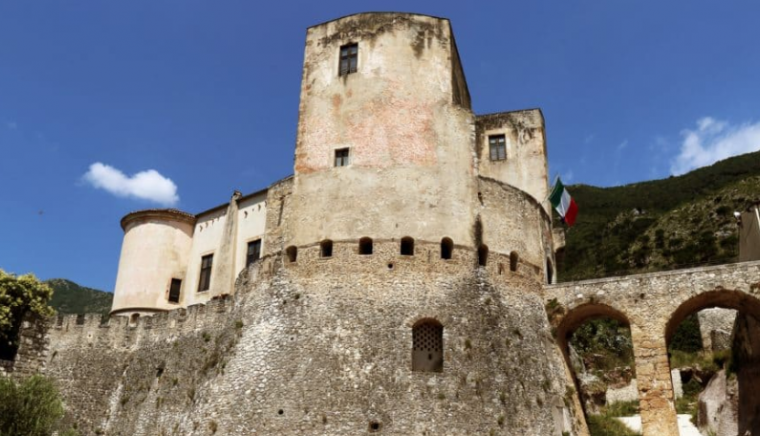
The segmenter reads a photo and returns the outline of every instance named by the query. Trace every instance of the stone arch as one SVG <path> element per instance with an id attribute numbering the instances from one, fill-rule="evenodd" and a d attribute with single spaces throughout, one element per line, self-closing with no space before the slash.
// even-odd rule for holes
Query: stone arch
<path id="1" fill-rule="evenodd" d="M 590 321 L 598 319 L 612 319 L 618 321 L 624 326 L 631 328 L 631 323 L 628 316 L 622 311 L 607 304 L 595 302 L 588 302 L 572 308 L 567 311 L 556 326 L 555 333 L 555 337 L 558 345 L 565 360 L 566 367 L 574 385 L 582 412 L 585 420 L 588 420 L 588 416 L 581 383 L 573 365 L 569 350 L 570 340 L 574 332 L 584 324 Z M 636 378 L 636 372 L 635 365 L 632 361 L 631 367 L 633 378 Z"/>
<path id="2" fill-rule="evenodd" d="M 736 372 L 738 383 L 738 413 L 737 420 L 738 434 L 760 434 L 760 398 L 755 394 L 760 383 L 760 340 L 755 333 L 760 330 L 760 300 L 756 297 L 741 291 L 718 288 L 694 295 L 681 302 L 671 315 L 666 324 L 663 332 L 666 346 L 669 350 L 677 328 L 688 316 L 704 309 L 715 308 L 733 309 L 738 312 L 734 326 L 732 350 L 733 368 Z M 700 423 L 706 423 L 701 415 L 700 409 Z"/>
<path id="3" fill-rule="evenodd" d="M 677 328 L 686 317 L 701 310 L 709 308 L 723 308 L 736 310 L 740 313 L 752 316 L 760 320 L 760 300 L 744 292 L 725 289 L 716 289 L 692 296 L 688 299 L 680 304 L 671 315 L 665 327 L 664 331 L 666 342 L 668 346 Z"/>

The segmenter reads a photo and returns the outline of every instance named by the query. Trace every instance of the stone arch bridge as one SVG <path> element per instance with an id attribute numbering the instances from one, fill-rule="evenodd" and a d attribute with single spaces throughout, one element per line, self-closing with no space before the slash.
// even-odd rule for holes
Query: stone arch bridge
<path id="1" fill-rule="evenodd" d="M 688 315 L 706 308 L 717 307 L 733 309 L 760 320 L 760 260 L 726 265 L 563 283 L 546 287 L 545 298 L 559 344 L 567 360 L 567 339 L 578 326 L 593 318 L 606 317 L 616 319 L 630 326 L 632 338 L 644 436 L 679 435 L 668 354 L 668 343 L 677 327 Z M 745 409 L 750 417 L 760 416 L 760 397 L 742 390 L 740 373 L 740 415 Z M 752 374 L 760 375 L 760 365 L 753 365 Z M 750 423 L 751 435 L 759 423 Z M 756 354 L 759 350 L 751 350 L 749 354 Z M 753 343 L 760 342 L 753 338 Z"/>

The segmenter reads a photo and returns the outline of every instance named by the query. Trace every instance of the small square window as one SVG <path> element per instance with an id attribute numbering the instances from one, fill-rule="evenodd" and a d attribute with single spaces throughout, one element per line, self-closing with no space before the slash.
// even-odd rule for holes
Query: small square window
<path id="1" fill-rule="evenodd" d="M 358 43 L 346 44 L 348 45 L 341 46 L 340 50 L 340 54 L 339 75 L 344 76 L 353 73 L 357 72 L 358 50 Z"/>
<path id="2" fill-rule="evenodd" d="M 506 144 L 505 135 L 492 135 L 488 136 L 489 140 L 490 160 L 497 161 L 506 160 L 507 157 L 506 152 Z"/>
<path id="3" fill-rule="evenodd" d="M 258 240 L 252 241 L 248 243 L 247 249 L 246 266 L 248 266 L 260 258 L 261 250 L 261 241 L 259 238 Z"/>
<path id="4" fill-rule="evenodd" d="M 347 166 L 349 163 L 349 151 L 348 147 L 343 149 L 339 149 L 335 150 L 335 161 L 334 166 L 337 167 Z"/>

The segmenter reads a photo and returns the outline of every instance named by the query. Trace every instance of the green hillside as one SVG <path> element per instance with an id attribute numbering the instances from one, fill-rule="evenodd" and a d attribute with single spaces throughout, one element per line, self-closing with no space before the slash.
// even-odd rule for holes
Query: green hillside
<path id="1" fill-rule="evenodd" d="M 568 231 L 564 260 L 559 266 L 559 277 L 561 281 L 577 280 L 631 273 L 675 268 L 707 263 L 722 263 L 734 260 L 737 254 L 737 237 L 732 215 L 733 211 L 743 209 L 753 200 L 760 198 L 760 151 L 731 158 L 680 176 L 616 187 L 602 188 L 585 185 L 575 185 L 567 187 L 580 209 L 576 225 Z M 556 219 L 555 226 L 562 225 Z"/>
<path id="2" fill-rule="evenodd" d="M 64 279 L 52 279 L 45 281 L 54 291 L 50 304 L 59 314 L 72 314 L 95 313 L 107 314 L 111 308 L 113 298 L 113 294 L 98 290 L 81 286 L 71 281 Z"/>

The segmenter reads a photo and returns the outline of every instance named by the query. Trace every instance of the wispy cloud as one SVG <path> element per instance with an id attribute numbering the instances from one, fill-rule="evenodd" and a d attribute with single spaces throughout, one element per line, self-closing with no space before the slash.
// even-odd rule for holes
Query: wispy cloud
<path id="1" fill-rule="evenodd" d="M 626 139 L 617 146 L 617 150 L 618 152 L 622 152 L 625 148 L 627 148 L 629 141 Z"/>
<path id="2" fill-rule="evenodd" d="M 677 176 L 696 168 L 708 165 L 732 156 L 760 150 L 760 122 L 754 123 L 747 123 L 740 125 L 732 125 L 728 122 L 715 119 L 711 117 L 706 117 L 697 121 L 697 128 L 693 130 L 687 129 L 681 132 L 683 139 L 679 154 L 671 160 L 671 173 Z"/>
<path id="3" fill-rule="evenodd" d="M 111 166 L 97 162 L 90 166 L 89 171 L 83 175 L 83 180 L 98 189 L 102 189 L 114 195 L 121 197 L 131 197 L 150 201 L 165 206 L 175 205 L 179 200 L 176 184 L 170 179 L 163 176 L 154 169 L 139 172 L 131 176 L 127 176 L 121 171 Z"/>
<path id="4" fill-rule="evenodd" d="M 18 128 L 18 124 L 14 121 L 6 121 L 6 125 L 7 129 L 11 130 L 15 130 Z"/>

